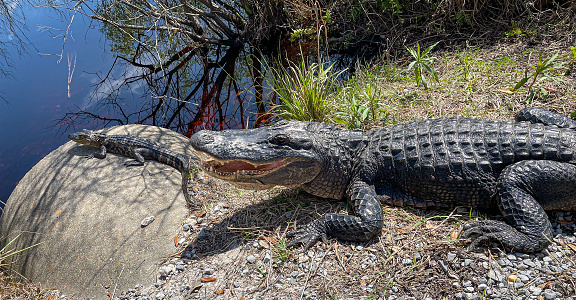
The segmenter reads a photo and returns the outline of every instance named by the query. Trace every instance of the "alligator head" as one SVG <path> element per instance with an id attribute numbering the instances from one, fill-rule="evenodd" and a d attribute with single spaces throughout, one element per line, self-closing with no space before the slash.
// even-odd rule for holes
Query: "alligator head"
<path id="1" fill-rule="evenodd" d="M 102 141 L 105 139 L 105 135 L 100 133 L 97 133 L 91 130 L 84 129 L 80 132 L 69 133 L 68 137 L 69 139 L 76 142 L 81 144 L 88 145 L 98 148 L 102 145 Z"/>
<path id="2" fill-rule="evenodd" d="M 243 188 L 252 189 L 265 189 L 276 185 L 287 186 L 300 185 L 311 181 L 318 175 L 322 168 L 322 162 L 313 148 L 314 141 L 313 134 L 306 129 L 310 123 L 306 122 L 281 122 L 273 126 L 254 129 L 238 130 L 211 131 L 203 130 L 198 132 L 191 137 L 191 145 L 199 154 L 202 160 L 201 166 L 205 172 L 212 176 L 229 181 Z"/>

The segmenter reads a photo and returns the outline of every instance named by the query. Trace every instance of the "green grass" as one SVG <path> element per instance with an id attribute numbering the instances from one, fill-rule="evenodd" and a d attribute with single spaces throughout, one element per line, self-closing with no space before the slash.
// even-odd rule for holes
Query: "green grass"
<path id="1" fill-rule="evenodd" d="M 288 120 L 313 121 L 321 122 L 328 121 L 331 110 L 331 103 L 341 92 L 339 77 L 343 71 L 334 71 L 333 65 L 322 63 L 313 63 L 307 64 L 304 60 L 299 64 L 290 63 L 289 68 L 283 68 L 281 65 L 273 68 L 268 68 L 270 76 L 267 77 L 268 85 L 273 92 L 278 96 L 279 104 L 274 108 L 274 112 L 281 117 Z"/>

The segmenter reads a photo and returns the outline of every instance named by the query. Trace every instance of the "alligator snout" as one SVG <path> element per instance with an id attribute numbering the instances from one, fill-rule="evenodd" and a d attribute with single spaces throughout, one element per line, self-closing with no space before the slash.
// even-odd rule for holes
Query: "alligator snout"
<path id="1" fill-rule="evenodd" d="M 190 139 L 190 142 L 193 148 L 197 150 L 203 146 L 204 145 L 211 144 L 215 142 L 215 140 L 213 132 L 206 130 L 201 130 L 193 135 Z"/>

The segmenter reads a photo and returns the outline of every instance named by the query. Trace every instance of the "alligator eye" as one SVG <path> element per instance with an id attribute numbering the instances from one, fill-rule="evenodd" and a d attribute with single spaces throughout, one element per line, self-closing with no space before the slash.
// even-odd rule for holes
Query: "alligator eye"
<path id="1" fill-rule="evenodd" d="M 278 134 L 273 137 L 272 137 L 271 141 L 274 143 L 281 145 L 287 144 L 289 142 L 289 138 L 287 135 L 283 134 Z"/>

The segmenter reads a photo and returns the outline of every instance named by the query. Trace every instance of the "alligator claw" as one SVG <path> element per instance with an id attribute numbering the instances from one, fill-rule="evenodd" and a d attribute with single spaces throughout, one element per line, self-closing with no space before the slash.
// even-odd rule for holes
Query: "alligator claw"
<path id="1" fill-rule="evenodd" d="M 513 227 L 503 222 L 491 220 L 486 220 L 482 221 L 477 221 L 466 224 L 463 228 L 460 237 L 465 239 L 476 235 L 475 239 L 468 247 L 469 250 L 475 250 L 486 244 L 493 242 L 498 242 L 506 249 L 524 252 L 532 252 L 542 248 L 543 240 L 546 244 L 546 240 L 536 238 L 520 232 Z"/>
<path id="2" fill-rule="evenodd" d="M 124 165 L 127 167 L 134 166 L 139 166 L 143 165 L 143 163 L 137 160 L 130 160 L 125 162 L 124 161 Z"/>
<path id="3" fill-rule="evenodd" d="M 295 245 L 299 243 L 304 244 L 304 251 L 308 250 L 316 241 L 320 240 L 325 243 L 327 243 L 327 237 L 325 223 L 323 219 L 319 219 L 312 222 L 297 230 L 291 231 L 286 234 L 287 237 L 295 237 L 287 244 L 287 248 L 293 247 Z"/>

